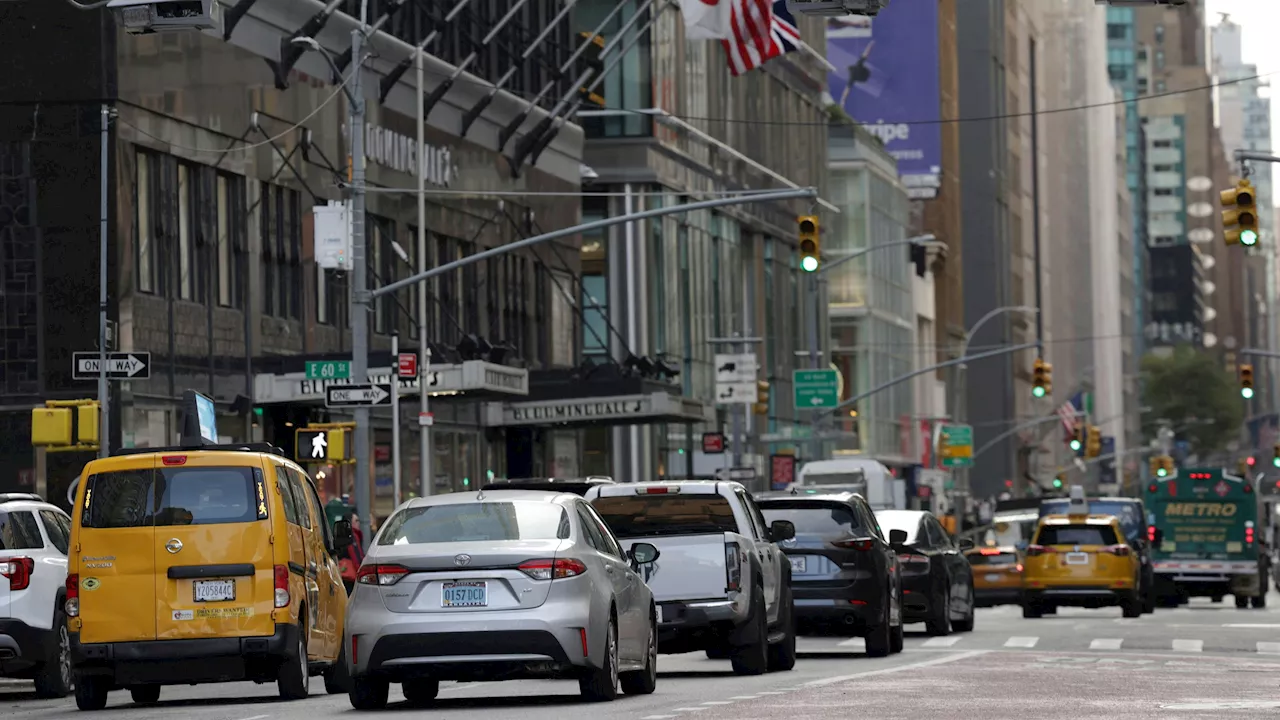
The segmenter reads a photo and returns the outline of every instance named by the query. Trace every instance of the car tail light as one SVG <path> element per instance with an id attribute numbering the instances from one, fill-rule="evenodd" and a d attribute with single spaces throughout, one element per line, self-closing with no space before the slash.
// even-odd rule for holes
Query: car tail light
<path id="1" fill-rule="evenodd" d="M 983 548 L 978 552 L 984 556 L 996 556 L 1001 554 L 1001 551 L 997 548 Z"/>
<path id="2" fill-rule="evenodd" d="M 65 583 L 65 593 L 66 599 L 64 605 L 65 614 L 69 617 L 78 617 L 79 613 L 79 581 L 78 574 L 68 574 Z"/>
<path id="3" fill-rule="evenodd" d="M 1246 544 L 1253 544 L 1255 537 L 1255 531 L 1252 523 L 1248 523 L 1245 528 L 1245 540 Z"/>
<path id="4" fill-rule="evenodd" d="M 1105 552 L 1121 557 L 1128 557 L 1131 553 L 1131 549 L 1128 545 L 1118 544 L 1105 548 Z"/>
<path id="5" fill-rule="evenodd" d="M 1015 567 L 1015 571 L 1021 574 L 1024 570 L 1024 566 L 1020 563 L 1018 563 Z"/>
<path id="6" fill-rule="evenodd" d="M 901 564 L 908 565 L 926 567 L 931 563 L 928 557 L 914 554 L 899 554 L 898 557 Z M 911 568 L 915 570 L 919 568 Z"/>
<path id="7" fill-rule="evenodd" d="M 187 460 L 187 456 L 183 455 L 177 455 L 173 456 L 163 456 L 162 461 L 163 465 L 168 466 L 181 466 L 186 464 Z"/>
<path id="8" fill-rule="evenodd" d="M 727 591 L 732 592 L 740 590 L 741 586 L 742 571 L 738 544 L 731 542 L 725 544 L 726 578 L 726 585 Z"/>
<path id="9" fill-rule="evenodd" d="M 1147 538 L 1149 542 L 1154 543 L 1156 539 L 1157 529 L 1155 525 L 1150 525 L 1147 529 Z"/>
<path id="10" fill-rule="evenodd" d="M 289 606 L 291 601 L 289 589 L 289 571 L 286 565 L 274 565 L 274 608 L 284 608 Z"/>
<path id="11" fill-rule="evenodd" d="M 1253 488 L 1251 484 L 1245 483 L 1243 486 L 1243 491 L 1247 494 L 1253 492 Z"/>
<path id="12" fill-rule="evenodd" d="M 584 574 L 587 570 L 586 566 L 580 561 L 572 558 L 559 558 L 555 559 L 537 559 L 523 562 L 517 568 L 535 580 L 544 580 L 570 578 Z"/>
<path id="13" fill-rule="evenodd" d="M 873 549 L 874 545 L 873 540 L 869 538 L 859 538 L 837 541 L 831 543 L 836 547 L 852 549 L 862 551 L 869 551 Z"/>
<path id="14" fill-rule="evenodd" d="M 1045 554 L 1052 554 L 1056 552 L 1052 547 L 1039 545 L 1030 545 L 1027 549 L 1027 555 L 1031 557 L 1039 556 Z"/>
<path id="15" fill-rule="evenodd" d="M 29 557 L 15 557 L 7 559 L 0 560 L 0 574 L 9 579 L 9 590 L 14 591 L 26 589 L 30 585 L 30 581 L 34 568 L 34 560 Z"/>
<path id="16" fill-rule="evenodd" d="M 653 494 L 678 494 L 681 489 L 677 486 L 659 486 L 657 487 L 642 487 L 636 489 L 636 494 L 644 495 Z"/>
<path id="17" fill-rule="evenodd" d="M 358 661 L 358 635 L 352 635 L 351 640 L 351 649 L 350 662 L 355 665 Z"/>
<path id="18" fill-rule="evenodd" d="M 393 585 L 409 573 L 408 569 L 399 565 L 386 565 L 374 564 L 372 565 L 362 565 L 357 572 L 356 582 L 360 584 L 383 586 Z"/>
<path id="19" fill-rule="evenodd" d="M 1151 483 L 1148 487 L 1148 492 L 1151 493 L 1156 493 L 1158 489 L 1158 487 L 1156 483 Z"/>
<path id="20" fill-rule="evenodd" d="M 585 658 L 589 656 L 589 648 L 586 628 L 580 628 L 580 635 L 583 657 Z"/>

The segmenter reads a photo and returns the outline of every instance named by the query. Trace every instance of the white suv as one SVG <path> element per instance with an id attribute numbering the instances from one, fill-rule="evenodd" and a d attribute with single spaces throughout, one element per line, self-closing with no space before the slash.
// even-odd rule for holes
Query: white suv
<path id="1" fill-rule="evenodd" d="M 67 513 L 32 494 L 0 494 L 0 677 L 30 678 L 34 680 L 37 696 L 49 698 L 65 697 L 72 689 L 69 639 L 63 607 L 71 523 Z"/>

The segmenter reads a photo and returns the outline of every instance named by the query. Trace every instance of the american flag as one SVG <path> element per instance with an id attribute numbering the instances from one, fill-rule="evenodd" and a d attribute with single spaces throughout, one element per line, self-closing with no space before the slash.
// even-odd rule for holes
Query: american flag
<path id="1" fill-rule="evenodd" d="M 1066 401 L 1057 409 L 1057 413 L 1061 419 L 1065 432 L 1069 434 L 1074 432 L 1076 424 L 1078 420 L 1077 414 L 1077 410 L 1071 401 Z"/>
<path id="2" fill-rule="evenodd" d="M 800 35 L 793 16 L 787 10 L 785 0 L 732 0 L 731 19 L 732 39 L 721 40 L 728 56 L 731 74 L 736 77 L 754 69 L 771 59 L 799 49 Z"/>

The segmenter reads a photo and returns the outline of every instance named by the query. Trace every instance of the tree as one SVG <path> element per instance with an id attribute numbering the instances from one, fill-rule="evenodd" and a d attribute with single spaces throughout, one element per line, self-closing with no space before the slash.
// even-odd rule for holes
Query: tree
<path id="1" fill-rule="evenodd" d="M 1224 368 L 1218 356 L 1181 345 L 1170 355 L 1148 354 L 1142 361 L 1143 393 L 1143 430 L 1147 437 L 1154 438 L 1162 421 L 1167 422 L 1180 440 L 1188 442 L 1193 453 L 1203 456 L 1224 449 L 1229 442 L 1238 438 L 1244 417 L 1243 404 L 1234 375 Z"/>

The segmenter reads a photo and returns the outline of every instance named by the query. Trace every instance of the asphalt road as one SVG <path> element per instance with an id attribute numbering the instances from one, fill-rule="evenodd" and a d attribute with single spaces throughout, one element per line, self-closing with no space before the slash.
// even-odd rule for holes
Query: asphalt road
<path id="1" fill-rule="evenodd" d="M 1057 616 L 1025 621 L 1016 606 L 979 610 L 975 632 L 931 639 L 919 625 L 909 626 L 905 653 L 882 659 L 866 658 L 860 638 L 810 637 L 800 639 L 801 658 L 794 671 L 755 677 L 734 677 L 727 661 L 710 661 L 699 655 L 661 656 L 659 686 L 652 696 L 622 697 L 614 703 L 586 706 L 579 700 L 576 683 L 539 681 L 445 685 L 433 710 L 406 707 L 394 689 L 389 714 L 412 712 L 459 720 L 486 720 L 498 714 L 528 720 L 563 720 L 566 713 L 588 711 L 595 720 L 821 720 L 825 718 L 952 718 L 1074 720 L 1084 717 L 1149 718 L 1275 718 L 1280 708 L 1280 596 L 1273 594 L 1265 610 L 1236 610 L 1230 602 L 1215 605 L 1199 599 L 1189 606 L 1125 620 L 1117 609 L 1090 610 L 1062 609 Z M 321 681 L 315 679 L 312 699 L 289 704 L 278 701 L 274 685 L 235 684 L 164 688 L 158 705 L 133 706 L 126 692 L 113 693 L 106 715 L 122 714 L 132 720 L 302 720 L 367 714 L 353 712 L 345 696 L 324 696 Z M 0 680 L 0 717 L 17 720 L 78 717 L 73 700 L 43 701 L 32 698 L 29 684 Z"/>

